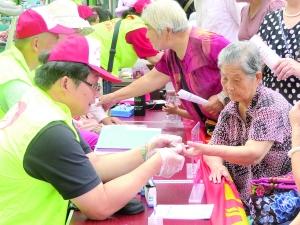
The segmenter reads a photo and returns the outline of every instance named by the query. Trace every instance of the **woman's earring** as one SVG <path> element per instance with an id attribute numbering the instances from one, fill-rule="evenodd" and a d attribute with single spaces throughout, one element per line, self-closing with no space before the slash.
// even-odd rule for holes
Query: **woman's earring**
<path id="1" fill-rule="evenodd" d="M 170 36 L 168 34 L 167 39 L 168 40 L 170 40 Z"/>

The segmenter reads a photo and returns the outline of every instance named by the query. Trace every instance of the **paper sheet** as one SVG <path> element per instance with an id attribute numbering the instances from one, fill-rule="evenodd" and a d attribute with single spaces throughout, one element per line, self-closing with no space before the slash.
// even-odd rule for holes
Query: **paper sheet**
<path id="1" fill-rule="evenodd" d="M 209 102 L 207 100 L 200 97 L 184 90 L 182 89 L 177 93 L 179 98 L 189 101 L 194 102 L 198 104 L 204 105 L 205 104 Z"/>
<path id="2" fill-rule="evenodd" d="M 260 37 L 256 35 L 255 35 L 249 40 L 252 42 L 258 47 L 262 61 L 271 69 L 273 69 L 274 65 L 277 63 L 280 58 L 276 53 L 276 52 L 271 49 L 268 45 L 264 43 Z"/>
<path id="3" fill-rule="evenodd" d="M 98 141 L 96 145 L 96 149 L 98 148 L 113 149 L 130 149 L 137 146 L 145 144 L 147 142 L 154 136 L 161 134 L 162 130 L 161 128 L 150 128 L 138 126 L 130 125 L 106 125 L 108 126 L 103 126 Z"/>
<path id="4" fill-rule="evenodd" d="M 189 220 L 189 219 L 193 220 L 198 219 L 210 219 L 214 205 L 215 204 L 191 204 L 187 205 L 157 205 L 156 212 L 156 217 L 161 217 L 165 219 L 184 219 Z M 151 216 L 154 216 L 152 212 Z"/>

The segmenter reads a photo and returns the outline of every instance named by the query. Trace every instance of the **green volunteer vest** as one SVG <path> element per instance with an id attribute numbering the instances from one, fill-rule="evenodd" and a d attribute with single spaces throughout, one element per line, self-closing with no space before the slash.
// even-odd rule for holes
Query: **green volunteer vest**
<path id="1" fill-rule="evenodd" d="M 14 44 L 11 44 L 11 49 L 3 52 L 0 55 L 0 62 L 1 66 L 0 73 L 0 87 L 1 89 L 1 84 L 3 84 L 11 80 L 19 79 L 25 82 L 30 85 L 34 85 L 34 72 L 30 70 L 26 62 L 22 53 L 16 48 Z M 3 111 L 0 106 L 0 119 L 2 119 L 5 113 Z"/>
<path id="2" fill-rule="evenodd" d="M 138 57 L 132 45 L 127 43 L 125 38 L 127 33 L 134 30 L 144 27 L 146 27 L 144 23 L 140 17 L 133 15 L 129 15 L 124 19 L 122 21 L 119 29 L 119 33 L 116 48 L 116 53 L 114 57 L 114 62 L 112 72 L 113 76 L 119 77 L 119 71 L 123 68 L 132 68 L 137 61 Z M 103 22 L 92 26 L 96 29 L 92 33 L 86 36 L 94 38 L 101 41 L 101 54 L 100 52 L 101 60 L 101 67 L 107 70 L 108 64 L 109 56 L 113 35 L 115 25 L 120 18 L 117 18 L 112 20 Z"/>
<path id="3" fill-rule="evenodd" d="M 14 79 L 19 79 L 31 85 L 34 83 L 34 72 L 30 71 L 30 70 L 26 62 L 22 53 L 16 48 L 14 44 L 11 44 L 11 49 L 3 52 L 0 55 L 1 70 L 0 71 L 0 85 Z"/>
<path id="4" fill-rule="evenodd" d="M 34 87 L 24 95 L 19 103 L 8 111 L 3 120 L 0 121 L 0 193 L 0 225 L 16 225 L 20 224 L 25 225 L 62 225 L 65 223 L 68 204 L 68 201 L 63 199 L 53 186 L 46 182 L 33 178 L 26 173 L 23 167 L 23 160 L 25 152 L 29 144 L 39 131 L 48 124 L 54 121 L 62 121 L 66 123 L 74 133 L 79 142 L 79 138 L 75 129 L 72 124 L 72 118 L 69 109 L 66 105 L 53 101 L 47 94 L 40 89 Z"/>
<path id="5" fill-rule="evenodd" d="M 0 107 L 0 119 L 2 119 L 3 118 L 5 114 Z"/>

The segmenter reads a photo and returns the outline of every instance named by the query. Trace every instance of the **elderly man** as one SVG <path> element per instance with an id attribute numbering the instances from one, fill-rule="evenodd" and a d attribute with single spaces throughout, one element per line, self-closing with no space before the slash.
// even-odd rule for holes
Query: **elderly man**
<path id="1" fill-rule="evenodd" d="M 0 121 L 0 194 L 1 210 L 0 224 L 18 224 L 21 220 L 23 224 L 64 224 L 69 200 L 76 204 L 81 211 L 90 219 L 99 220 L 105 219 L 124 206 L 143 186 L 154 175 L 169 177 L 183 168 L 184 157 L 177 154 L 182 151 L 183 145 L 180 137 L 169 135 L 160 135 L 155 137 L 146 144 L 125 152 L 98 156 L 92 151 L 73 126 L 72 117 L 88 113 L 91 104 L 99 94 L 99 88 L 98 84 L 99 76 L 112 81 L 116 78 L 99 67 L 100 63 L 99 54 L 100 46 L 98 41 L 82 36 L 69 36 L 61 41 L 52 51 L 43 52 L 40 56 L 43 65 L 37 69 L 34 80 L 37 87 L 31 88 L 22 98 L 18 105 L 14 106 L 6 115 L 4 120 Z M 176 146 L 169 149 L 168 146 Z"/>
<path id="2" fill-rule="evenodd" d="M 27 10 L 19 16 L 16 32 L 17 33 L 15 43 L 11 44 L 11 49 L 0 54 L 0 102 L 0 118 L 2 118 L 7 111 L 15 104 L 19 101 L 21 97 L 33 84 L 34 71 L 39 64 L 38 60 L 38 56 L 42 51 L 49 50 L 56 46 L 60 34 L 70 34 L 75 33 L 75 30 L 59 25 L 55 22 L 49 13 L 48 8 L 45 6 Z"/>

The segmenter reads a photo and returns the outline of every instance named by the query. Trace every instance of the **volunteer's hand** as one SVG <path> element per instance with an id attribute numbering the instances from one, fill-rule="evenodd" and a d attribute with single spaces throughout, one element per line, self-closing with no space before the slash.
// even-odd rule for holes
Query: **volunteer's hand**
<path id="1" fill-rule="evenodd" d="M 108 110 L 113 106 L 117 104 L 117 101 L 115 100 L 114 93 L 110 93 L 110 94 L 103 95 L 99 97 L 99 101 L 94 105 L 98 106 L 102 105 L 103 109 L 106 111 Z"/>
<path id="2" fill-rule="evenodd" d="M 119 125 L 124 124 L 119 118 L 115 117 L 107 117 L 101 120 L 101 122 L 105 125 Z"/>
<path id="3" fill-rule="evenodd" d="M 207 103 L 203 105 L 202 106 L 203 109 L 208 112 L 211 116 L 210 118 L 216 120 L 217 120 L 220 113 L 223 109 L 224 107 L 222 103 L 219 100 L 217 96 L 218 95 L 213 95 L 208 99 L 208 103 Z"/>
<path id="4" fill-rule="evenodd" d="M 166 112 L 167 115 L 173 114 L 177 114 L 177 110 L 179 109 L 178 104 L 177 106 L 175 102 L 170 103 L 172 104 L 164 104 L 166 105 L 162 107 L 162 111 Z"/>
<path id="5" fill-rule="evenodd" d="M 274 71 L 274 76 L 277 76 L 277 79 L 280 80 L 284 80 L 293 75 L 299 78 L 300 78 L 300 63 L 290 58 L 282 58 L 273 66 L 275 67 L 271 69 Z"/>
<path id="6" fill-rule="evenodd" d="M 153 150 L 153 152 L 157 152 L 161 155 L 162 161 L 160 172 L 158 175 L 163 177 L 168 178 L 172 176 L 183 168 L 185 158 L 183 156 L 179 155 L 175 152 L 170 149 L 172 148 L 161 148 Z"/>
<path id="7" fill-rule="evenodd" d="M 146 160 L 150 158 L 155 152 L 153 154 L 152 152 L 154 149 L 159 148 L 166 148 L 171 147 L 171 149 L 179 154 L 181 153 L 183 149 L 182 138 L 179 136 L 167 134 L 163 134 L 159 135 L 152 137 L 148 143 L 146 143 L 146 152 L 147 150 L 146 156 Z"/>

